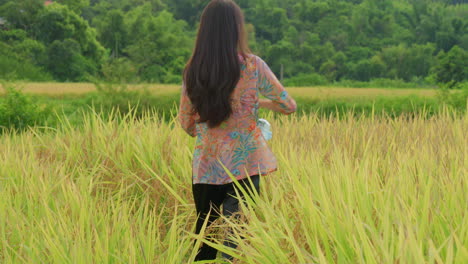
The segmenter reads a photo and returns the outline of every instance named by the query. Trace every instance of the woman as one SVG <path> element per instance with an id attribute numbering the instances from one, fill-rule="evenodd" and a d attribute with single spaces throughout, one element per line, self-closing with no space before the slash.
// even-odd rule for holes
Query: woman
<path id="1" fill-rule="evenodd" d="M 277 170 L 277 162 L 257 125 L 259 107 L 268 109 L 285 114 L 290 114 L 296 111 L 296 102 L 291 98 L 264 61 L 258 57 L 250 53 L 244 28 L 244 18 L 241 10 L 232 0 L 213 0 L 207 6 L 202 15 L 194 51 L 184 71 L 179 113 L 179 120 L 183 129 L 192 137 L 197 137 L 193 158 L 192 170 L 193 194 L 198 216 L 195 233 L 199 233 L 207 216 L 209 225 L 219 217 L 219 208 L 223 205 L 223 214 L 229 216 L 239 211 L 239 201 L 235 198 L 234 183 L 228 173 L 229 171 L 244 188 L 250 185 L 249 177 L 258 193 L 259 187 L 260 175 L 265 175 Z M 205 244 L 203 244 L 195 260 L 210 260 L 216 258 L 217 250 Z M 259 93 L 268 98 L 259 100 Z M 227 242 L 230 247 L 236 246 Z M 225 258 L 232 259 L 225 254 Z"/>

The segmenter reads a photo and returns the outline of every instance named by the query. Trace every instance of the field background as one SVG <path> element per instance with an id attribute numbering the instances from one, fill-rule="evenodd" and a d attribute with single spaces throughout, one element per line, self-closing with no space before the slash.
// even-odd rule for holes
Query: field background
<path id="1" fill-rule="evenodd" d="M 337 87 L 288 87 L 289 91 L 298 102 L 298 112 L 288 117 L 261 110 L 260 115 L 272 122 L 274 138 L 269 144 L 279 161 L 279 171 L 262 178 L 261 193 L 255 205 L 250 201 L 243 210 L 249 225 L 222 219 L 206 230 L 204 234 L 216 234 L 231 227 L 239 247 L 235 252 L 222 246 L 223 235 L 214 235 L 214 246 L 237 257 L 236 263 L 461 263 L 468 261 L 468 136 L 468 116 L 466 112 L 467 90 L 449 91 L 444 98 L 440 90 L 426 89 L 341 88 Z M 191 193 L 191 162 L 194 139 L 185 134 L 176 120 L 179 85 L 136 85 L 36 83 L 5 83 L 0 102 L 1 113 L 16 131 L 4 130 L 0 142 L 0 263 L 191 263 L 196 253 L 192 243 L 209 242 L 194 235 L 195 210 Z M 390 109 L 399 111 L 391 116 Z"/>
<path id="2" fill-rule="evenodd" d="M 387 96 L 406 96 L 411 95 L 429 97 L 433 97 L 437 94 L 437 89 L 419 88 L 388 88 L 384 89 L 380 88 L 357 88 L 341 87 L 319 86 L 313 87 L 288 87 L 288 91 L 293 95 L 310 98 L 342 97 L 346 98 L 351 97 L 364 97 Z M 80 95 L 96 91 L 95 85 L 91 83 L 32 83 L 28 82 L 21 85 L 25 93 L 56 96 L 63 95 Z M 137 85 L 129 85 L 129 89 L 137 89 L 148 88 L 152 93 L 159 94 L 174 94 L 180 92 L 180 86 L 176 85 L 170 85 L 141 84 Z M 4 94 L 4 90 L 0 90 L 0 94 Z"/>
<path id="3" fill-rule="evenodd" d="M 278 160 L 279 171 L 262 178 L 261 191 L 255 202 L 248 200 L 242 211 L 248 223 L 236 223 L 224 218 L 205 230 L 205 235 L 214 235 L 213 246 L 236 257 L 236 264 L 385 263 L 468 264 L 468 3 L 458 0 L 235 0 L 244 11 L 249 45 L 252 51 L 266 62 L 298 103 L 298 111 L 288 117 L 260 109 L 259 116 L 272 122 L 273 138 L 269 143 Z M 193 51 L 200 15 L 209 0 L 0 0 L 0 263 L 84 263 L 159 263 L 166 264 L 192 263 L 200 242 L 208 242 L 202 235 L 194 236 L 195 210 L 191 192 L 191 160 L 195 141 L 183 131 L 176 119 L 180 94 L 181 74 Z M 232 238 L 240 245 L 237 251 L 223 247 L 221 242 L 228 227 L 234 230 Z"/>

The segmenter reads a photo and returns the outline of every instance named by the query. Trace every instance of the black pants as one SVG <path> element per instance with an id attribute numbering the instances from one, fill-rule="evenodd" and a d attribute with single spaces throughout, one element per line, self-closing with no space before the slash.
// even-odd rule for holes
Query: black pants
<path id="1" fill-rule="evenodd" d="M 197 213 L 196 234 L 199 234 L 205 221 L 207 215 L 209 215 L 207 226 L 219 218 L 221 204 L 223 208 L 223 215 L 228 217 L 238 212 L 239 210 L 239 201 L 236 195 L 235 189 L 238 189 L 234 182 L 223 185 L 197 184 L 192 185 L 193 194 Z M 194 261 L 203 260 L 212 260 L 216 258 L 217 250 L 203 243 Z M 249 195 L 253 193 L 251 189 L 251 185 L 248 178 L 244 179 L 239 181 L 239 182 L 243 189 L 246 190 Z M 250 179 L 257 192 L 259 193 L 260 175 L 255 175 L 250 177 Z M 225 242 L 224 244 L 232 248 L 238 246 L 231 242 Z M 231 256 L 223 254 L 223 257 L 232 260 Z M 240 197 L 243 198 L 242 191 L 238 190 Z"/>

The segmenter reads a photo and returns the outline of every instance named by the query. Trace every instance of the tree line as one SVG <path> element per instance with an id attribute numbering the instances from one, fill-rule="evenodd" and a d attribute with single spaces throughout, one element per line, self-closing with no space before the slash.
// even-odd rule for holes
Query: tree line
<path id="1" fill-rule="evenodd" d="M 444 82 L 453 85 L 468 79 L 468 4 L 454 0 L 246 0 L 236 0 L 245 12 L 250 46 L 254 53 L 265 59 L 276 73 L 298 85 L 338 82 L 344 80 L 368 81 L 381 78 L 421 83 L 433 83 Z M 84 81 L 95 77 L 113 80 L 136 82 L 180 83 L 182 70 L 191 53 L 201 12 L 209 0 L 38 0 L 0 0 L 0 79 L 20 79 L 36 81 Z"/>

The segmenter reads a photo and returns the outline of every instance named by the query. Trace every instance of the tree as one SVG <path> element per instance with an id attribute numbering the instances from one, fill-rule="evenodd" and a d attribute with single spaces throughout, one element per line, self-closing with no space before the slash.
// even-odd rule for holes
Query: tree
<path id="1" fill-rule="evenodd" d="M 100 30 L 100 40 L 103 45 L 108 49 L 112 50 L 111 55 L 112 57 L 117 58 L 119 57 L 119 53 L 120 55 L 126 47 L 128 39 L 127 33 L 126 26 L 124 22 L 124 14 L 119 10 L 113 10 L 108 13 L 102 26 Z"/>
<path id="2" fill-rule="evenodd" d="M 46 49 L 44 45 L 40 42 L 32 39 L 28 37 L 28 33 L 24 30 L 20 29 L 14 29 L 10 30 L 0 30 L 0 78 L 5 79 L 22 79 L 36 81 L 49 80 L 51 79 L 50 75 L 44 72 L 42 68 L 47 58 Z"/>
<path id="3" fill-rule="evenodd" d="M 185 20 L 191 27 L 195 28 L 200 17 L 202 11 L 204 7 L 208 4 L 210 0 L 199 0 L 195 1 L 191 0 L 168 0 L 167 3 L 171 12 L 173 13 L 175 18 L 179 20 Z"/>
<path id="4" fill-rule="evenodd" d="M 252 23 L 256 25 L 256 32 L 258 37 L 263 39 L 267 39 L 273 43 L 279 41 L 284 38 L 284 33 L 288 28 L 289 21 L 285 10 L 280 8 L 273 7 L 262 2 L 261 2 L 260 6 L 254 9 L 252 16 L 250 18 Z"/>
<path id="5" fill-rule="evenodd" d="M 49 56 L 53 56 L 57 53 L 50 50 L 61 50 L 66 47 L 72 49 L 70 52 L 74 54 L 79 51 L 80 55 L 73 56 L 69 55 L 70 58 L 81 61 L 85 58 L 85 62 L 79 64 L 87 65 L 86 70 L 82 70 L 81 66 L 70 74 L 68 74 L 55 67 L 53 63 L 48 64 L 53 75 L 62 80 L 67 79 L 75 80 L 82 77 L 76 76 L 77 72 L 85 73 L 89 70 L 96 71 L 102 63 L 105 50 L 97 40 L 95 30 L 89 26 L 87 22 L 72 11 L 68 7 L 58 4 L 53 4 L 44 9 L 38 16 L 37 21 L 37 36 L 39 40 L 47 45 L 51 45 L 55 43 L 55 45 L 49 47 Z M 63 72 L 64 77 L 58 77 L 58 72 Z M 76 42 L 79 48 L 74 47 Z"/>
<path id="6" fill-rule="evenodd" d="M 457 86 L 457 84 L 464 81 L 468 79 L 468 52 L 464 50 L 457 46 L 455 46 L 447 53 L 442 51 L 438 54 L 437 59 L 438 60 L 437 64 L 433 69 L 433 73 L 435 74 L 435 78 L 437 82 L 444 84 L 449 88 L 453 88 Z"/>
<path id="7" fill-rule="evenodd" d="M 81 55 L 81 51 L 80 44 L 76 41 L 72 39 L 65 39 L 64 41 L 56 40 L 48 47 L 48 68 L 55 78 L 61 81 L 80 81 L 84 80 L 87 74 L 91 74 L 96 72 L 96 66 L 88 59 Z"/>
<path id="8" fill-rule="evenodd" d="M 138 74 L 143 80 L 157 82 L 181 81 L 181 74 L 186 61 L 188 60 L 191 50 L 193 44 L 190 39 L 187 30 L 187 25 L 184 21 L 176 20 L 171 13 L 164 11 L 160 12 L 157 16 L 154 16 L 143 7 L 139 7 L 138 9 L 134 10 L 129 19 L 130 28 L 135 28 L 139 29 L 131 32 L 133 42 L 129 43 L 128 47 L 125 51 L 136 65 L 138 70 Z"/>
<path id="9" fill-rule="evenodd" d="M 370 80 L 374 78 L 390 78 L 411 81 L 424 78 L 429 74 L 448 72 L 443 69 L 443 59 L 456 46 L 465 53 L 468 48 L 468 17 L 466 13 L 468 4 L 450 0 L 410 0 L 406 1 L 370 0 L 236 0 L 245 13 L 249 43 L 254 53 L 265 58 L 275 73 L 279 75 L 282 67 L 286 78 L 300 76 L 300 80 L 308 80 L 303 76 L 317 76 L 319 72 L 332 81 L 343 79 Z M 0 47 L 4 48 L 4 65 L 9 61 L 17 69 L 31 67 L 27 76 L 33 76 L 42 67 L 56 76 L 58 71 L 50 63 L 51 46 L 56 41 L 54 48 L 57 52 L 66 46 L 75 51 L 69 39 L 79 44 L 79 54 L 71 57 L 78 61 L 85 59 L 83 65 L 89 65 L 76 72 L 107 75 L 110 69 L 119 69 L 131 68 L 141 80 L 160 82 L 179 82 L 182 70 L 191 53 L 200 16 L 208 0 L 55 0 L 53 5 L 44 6 L 43 0 L 0 0 L 0 18 L 2 24 L 0 30 Z M 68 76 L 64 79 L 79 79 L 84 77 Z M 449 79 L 448 75 L 439 79 Z"/>
<path id="10" fill-rule="evenodd" d="M 0 5 L 0 17 L 3 17 L 8 23 L 10 28 L 17 29 L 21 29 L 31 33 L 33 29 L 33 25 L 35 24 L 37 15 L 42 11 L 44 7 L 41 1 L 33 0 L 23 0 L 21 1 L 7 1 L 4 5 Z"/>
<path id="11" fill-rule="evenodd" d="M 82 9 L 87 6 L 89 6 L 90 2 L 89 0 L 56 0 L 56 2 L 67 6 L 69 7 L 69 9 L 78 14 L 80 14 Z"/>

